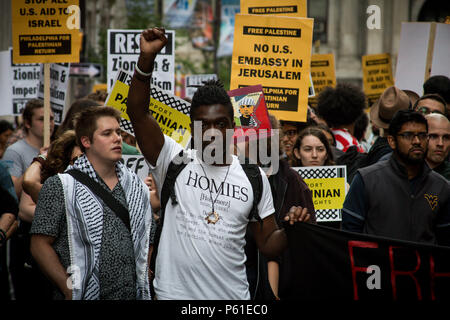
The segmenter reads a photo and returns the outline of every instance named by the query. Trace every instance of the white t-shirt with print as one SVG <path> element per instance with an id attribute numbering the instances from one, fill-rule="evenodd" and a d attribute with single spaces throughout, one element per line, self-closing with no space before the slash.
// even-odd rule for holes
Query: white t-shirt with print
<path id="1" fill-rule="evenodd" d="M 208 223 L 205 218 L 212 208 L 210 189 L 214 200 L 226 175 L 228 166 L 211 166 L 197 160 L 196 150 L 186 150 L 187 155 L 194 159 L 181 171 L 176 180 L 175 188 L 178 204 L 173 207 L 171 199 L 167 203 L 156 263 L 156 273 L 154 283 L 157 299 L 191 300 L 250 299 L 245 264 L 246 257 L 244 251 L 246 229 L 253 202 L 253 191 L 250 183 L 237 158 L 233 155 L 233 160 L 221 192 L 217 198 L 214 207 L 220 218 L 216 224 Z M 165 142 L 152 173 L 160 193 L 170 162 L 183 148 L 169 137 L 165 136 Z M 269 181 L 261 169 L 263 184 L 262 198 L 258 206 L 258 214 L 262 219 L 274 213 L 274 209 Z M 201 164 L 206 172 L 206 176 L 202 169 Z"/>

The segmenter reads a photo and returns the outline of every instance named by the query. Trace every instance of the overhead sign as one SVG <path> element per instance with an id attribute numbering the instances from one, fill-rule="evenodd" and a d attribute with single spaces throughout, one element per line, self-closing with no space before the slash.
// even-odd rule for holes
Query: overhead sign
<path id="1" fill-rule="evenodd" d="M 149 109 L 152 115 L 159 124 L 163 134 L 171 137 L 182 146 L 186 147 L 190 140 L 191 135 L 190 130 L 190 119 L 189 115 L 190 109 L 190 104 L 186 101 L 179 98 L 152 85 L 151 90 L 151 95 Z M 133 75 L 123 70 L 119 70 L 115 83 L 106 100 L 105 105 L 112 107 L 121 112 L 122 119 L 120 123 L 121 129 L 134 136 L 134 131 L 127 113 L 127 101 L 130 81 Z"/>
<path id="2" fill-rule="evenodd" d="M 59 63 L 57 64 L 50 64 L 50 105 L 52 110 L 54 114 L 54 121 L 56 125 L 61 124 L 63 119 L 63 114 L 66 102 L 67 96 L 67 91 L 70 68 L 70 63 Z M 38 98 L 44 99 L 44 65 L 41 65 L 40 78 L 38 89 Z"/>
<path id="3" fill-rule="evenodd" d="M 384 54 L 366 55 L 362 56 L 363 85 L 364 91 L 367 97 L 369 107 L 373 105 L 387 88 L 394 85 L 394 81 L 392 75 L 392 71 L 390 54 L 386 53 Z"/>
<path id="4" fill-rule="evenodd" d="M 195 92 L 197 91 L 198 87 L 203 85 L 203 83 L 209 80 L 216 80 L 218 75 L 214 74 L 196 74 L 194 75 L 186 75 L 185 80 L 185 97 L 192 98 Z"/>
<path id="5" fill-rule="evenodd" d="M 127 72 L 133 73 L 140 53 L 140 36 L 143 30 L 137 30 L 125 29 L 121 30 L 115 29 L 108 29 L 107 79 L 108 91 L 110 91 L 114 83 L 117 72 L 121 69 Z M 175 31 L 171 30 L 166 30 L 166 35 L 168 39 L 168 43 L 156 57 L 154 64 L 154 69 L 152 74 L 151 83 L 152 86 L 157 86 L 163 90 L 174 94 L 175 90 Z"/>
<path id="6" fill-rule="evenodd" d="M 102 69 L 103 69 L 101 64 L 87 63 L 72 63 L 70 67 L 70 76 L 83 77 L 95 78 L 100 77 L 102 73 Z"/>
<path id="7" fill-rule="evenodd" d="M 311 75 L 314 87 L 315 93 L 314 97 L 310 97 L 309 102 L 312 107 L 317 107 L 317 98 L 320 93 L 324 88 L 328 87 L 332 87 L 336 86 L 335 60 L 333 54 L 313 54 L 311 60 Z"/>
<path id="8" fill-rule="evenodd" d="M 316 219 L 318 222 L 337 221 L 342 221 L 341 212 L 346 194 L 346 166 L 317 166 L 315 167 L 294 167 L 293 169 L 297 171 L 311 190 L 314 206 L 316 213 Z"/>
<path id="9" fill-rule="evenodd" d="M 313 19 L 249 15 L 237 14 L 235 25 L 235 37 L 232 60 L 232 67 L 230 89 L 235 89 L 247 86 L 262 84 L 267 107 L 269 112 L 274 114 L 278 119 L 304 122 L 306 121 L 308 92 L 310 81 L 309 75 L 310 71 Z"/>
<path id="10" fill-rule="evenodd" d="M 244 14 L 269 15 L 283 16 L 302 17 L 307 17 L 307 0 L 283 0 L 273 1 L 251 0 L 241 0 L 241 13 Z"/>
<path id="11" fill-rule="evenodd" d="M 14 63 L 46 63 L 69 62 L 78 62 L 81 45 L 81 34 L 79 31 L 80 12 L 78 0 L 51 0 L 12 0 L 12 29 L 13 59 Z"/>

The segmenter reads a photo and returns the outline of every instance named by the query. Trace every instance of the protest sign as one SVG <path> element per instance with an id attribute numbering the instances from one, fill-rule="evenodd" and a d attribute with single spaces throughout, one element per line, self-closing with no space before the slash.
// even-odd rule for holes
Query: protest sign
<path id="1" fill-rule="evenodd" d="M 69 82 L 70 64 L 66 63 L 60 63 L 56 64 L 50 64 L 50 105 L 52 110 L 54 114 L 54 121 L 56 125 L 62 124 L 63 118 L 63 114 L 66 102 L 68 82 Z M 41 65 L 40 78 L 38 89 L 38 98 L 44 99 L 44 70 L 43 72 L 44 65 Z"/>
<path id="2" fill-rule="evenodd" d="M 42 0 L 38 1 L 22 0 L 11 1 L 12 5 L 12 31 L 13 59 L 14 63 L 46 63 L 69 62 L 79 62 L 79 57 L 81 46 L 81 34 L 79 30 L 80 12 L 78 0 L 53 1 Z"/>
<path id="3" fill-rule="evenodd" d="M 121 30 L 117 29 L 108 29 L 107 62 L 107 78 L 108 92 L 110 91 L 114 83 L 115 78 L 119 69 L 123 69 L 124 71 L 133 73 L 140 53 L 140 35 L 143 30 L 139 30 L 125 29 Z M 168 39 L 168 43 L 156 57 L 154 64 L 154 69 L 152 74 L 151 83 L 152 86 L 157 86 L 164 90 L 173 94 L 175 90 L 175 31 L 166 30 L 166 35 Z"/>
<path id="4" fill-rule="evenodd" d="M 391 61 L 390 54 L 386 53 L 384 54 L 366 55 L 362 56 L 363 85 L 364 91 L 367 97 L 369 107 L 373 105 L 387 88 L 394 85 L 392 74 Z"/>
<path id="5" fill-rule="evenodd" d="M 12 56 L 13 55 L 12 48 L 10 48 L 10 65 L 9 69 L 11 70 L 10 77 L 12 84 L 12 107 L 11 112 L 8 114 L 20 115 L 26 104 L 30 99 L 37 98 L 39 82 L 41 78 L 41 68 L 40 64 L 14 64 Z"/>
<path id="6" fill-rule="evenodd" d="M 163 133 L 169 136 L 184 147 L 189 143 L 191 135 L 190 132 L 190 119 L 189 115 L 190 109 L 190 103 L 175 96 L 156 87 L 151 86 L 151 95 L 149 109 L 152 115 L 158 123 Z M 120 123 L 121 129 L 134 136 L 134 131 L 127 113 L 127 98 L 132 75 L 121 69 L 118 73 L 115 83 L 106 100 L 105 105 L 112 107 L 120 111 L 122 119 Z"/>
<path id="7" fill-rule="evenodd" d="M 235 38 L 233 51 L 230 89 L 235 89 L 247 86 L 262 84 L 268 111 L 281 120 L 300 121 L 306 121 L 311 53 L 313 19 L 249 15 L 237 14 L 235 24 Z"/>
<path id="8" fill-rule="evenodd" d="M 257 85 L 228 91 L 234 110 L 234 121 L 236 126 L 235 130 L 234 137 L 238 139 L 245 136 L 249 136 L 256 138 L 267 137 L 270 133 L 271 125 L 264 97 L 262 85 Z"/>
<path id="9" fill-rule="evenodd" d="M 307 0 L 279 0 L 275 2 L 274 1 L 260 0 L 241 0 L 241 13 L 244 14 L 269 15 L 281 16 L 302 17 L 307 17 Z"/>
<path id="10" fill-rule="evenodd" d="M 0 105 L 0 116 L 7 115 L 12 115 L 12 109 L 13 111 L 12 102 L 11 77 L 12 76 L 10 71 L 11 67 L 10 51 L 0 51 L 0 70 L 4 71 L 0 73 L 0 95 L 2 98 L 2 102 Z"/>
<path id="11" fill-rule="evenodd" d="M 192 99 L 193 96 L 198 87 L 203 85 L 203 83 L 209 80 L 216 80 L 218 75 L 214 74 L 196 74 L 194 75 L 186 75 L 184 79 L 185 79 L 185 97 Z"/>
<path id="12" fill-rule="evenodd" d="M 399 89 L 406 90 L 410 90 L 416 93 L 420 96 L 423 94 L 423 84 L 430 76 L 437 75 L 442 75 L 450 77 L 450 65 L 448 62 L 448 53 L 450 49 L 450 25 L 445 23 L 425 22 L 402 22 L 395 78 L 395 84 Z"/>
<path id="13" fill-rule="evenodd" d="M 119 161 L 121 162 L 128 168 L 137 175 L 142 180 L 144 180 L 148 175 L 150 170 L 148 165 L 143 155 L 122 155 L 122 159 Z"/>
<path id="14" fill-rule="evenodd" d="M 171 28 L 182 28 L 190 24 L 193 13 L 197 3 L 197 0 L 163 0 L 164 8 L 164 24 Z"/>
<path id="15" fill-rule="evenodd" d="M 315 107 L 317 106 L 317 98 L 321 91 L 326 87 L 334 87 L 336 84 L 335 59 L 333 54 L 313 54 L 311 58 L 311 75 L 313 83 L 314 91 L 314 96 L 309 98 L 309 102 L 310 106 Z"/>
<path id="16" fill-rule="evenodd" d="M 220 38 L 219 43 L 219 47 L 217 51 L 217 56 L 220 57 L 227 56 L 231 56 L 233 51 L 234 30 L 235 20 L 235 15 L 240 12 L 240 7 L 239 0 L 222 0 L 221 13 Z"/>
<path id="17" fill-rule="evenodd" d="M 298 172 L 310 189 L 312 191 L 313 201 L 316 213 L 316 221 L 321 222 L 342 221 L 341 211 L 346 194 L 346 166 L 316 166 L 314 167 L 294 167 L 293 169 Z"/>
<path id="18" fill-rule="evenodd" d="M 280 296 L 281 300 L 291 299 L 299 301 L 326 301 L 330 302 L 359 300 L 369 302 L 394 301 L 398 300 L 407 301 L 415 301 L 419 300 L 430 301 L 448 301 L 450 297 L 450 248 L 407 241 L 403 241 L 348 232 L 332 228 L 306 223 L 297 223 L 292 226 L 285 226 L 288 242 L 287 253 L 290 257 L 290 270 L 301 270 L 301 272 L 292 272 L 290 278 L 292 291 L 287 292 L 287 296 Z"/>

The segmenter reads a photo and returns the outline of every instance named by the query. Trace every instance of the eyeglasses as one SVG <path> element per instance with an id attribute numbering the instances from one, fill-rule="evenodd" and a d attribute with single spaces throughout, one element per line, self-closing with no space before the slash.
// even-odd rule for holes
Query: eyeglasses
<path id="1" fill-rule="evenodd" d="M 425 115 L 427 115 L 431 113 L 434 113 L 444 115 L 441 111 L 437 110 L 433 110 L 428 107 L 424 106 L 422 106 L 417 108 L 417 111 Z"/>
<path id="2" fill-rule="evenodd" d="M 288 130 L 284 132 L 283 133 L 284 136 L 293 137 L 298 134 L 298 131 L 296 130 Z"/>
<path id="3" fill-rule="evenodd" d="M 402 132 L 404 133 L 399 133 L 396 135 L 400 136 L 406 140 L 411 141 L 416 137 L 418 137 L 419 141 L 424 141 L 428 138 L 428 134 L 425 132 L 414 133 L 412 132 Z"/>
<path id="4" fill-rule="evenodd" d="M 442 137 L 443 142 L 447 142 L 450 141 L 450 134 L 441 135 L 435 134 L 429 134 L 428 136 L 430 140 L 434 140 L 432 141 L 438 140 Z"/>

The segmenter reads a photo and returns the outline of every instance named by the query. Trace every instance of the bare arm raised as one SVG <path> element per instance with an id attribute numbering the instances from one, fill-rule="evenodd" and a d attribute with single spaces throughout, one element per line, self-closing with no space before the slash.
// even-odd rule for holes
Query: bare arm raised
<path id="1" fill-rule="evenodd" d="M 140 148 L 145 158 L 153 165 L 155 165 L 160 152 L 164 144 L 164 136 L 158 124 L 149 112 L 150 94 L 150 80 L 151 76 L 144 76 L 135 72 L 132 79 L 129 91 L 127 103 L 127 113 L 132 123 L 136 138 Z M 137 66 L 143 73 L 151 73 L 153 70 L 155 57 L 166 44 L 168 40 L 164 34 L 164 29 L 156 28 L 152 28 L 143 31 L 140 37 L 140 55 L 138 59 Z"/>

